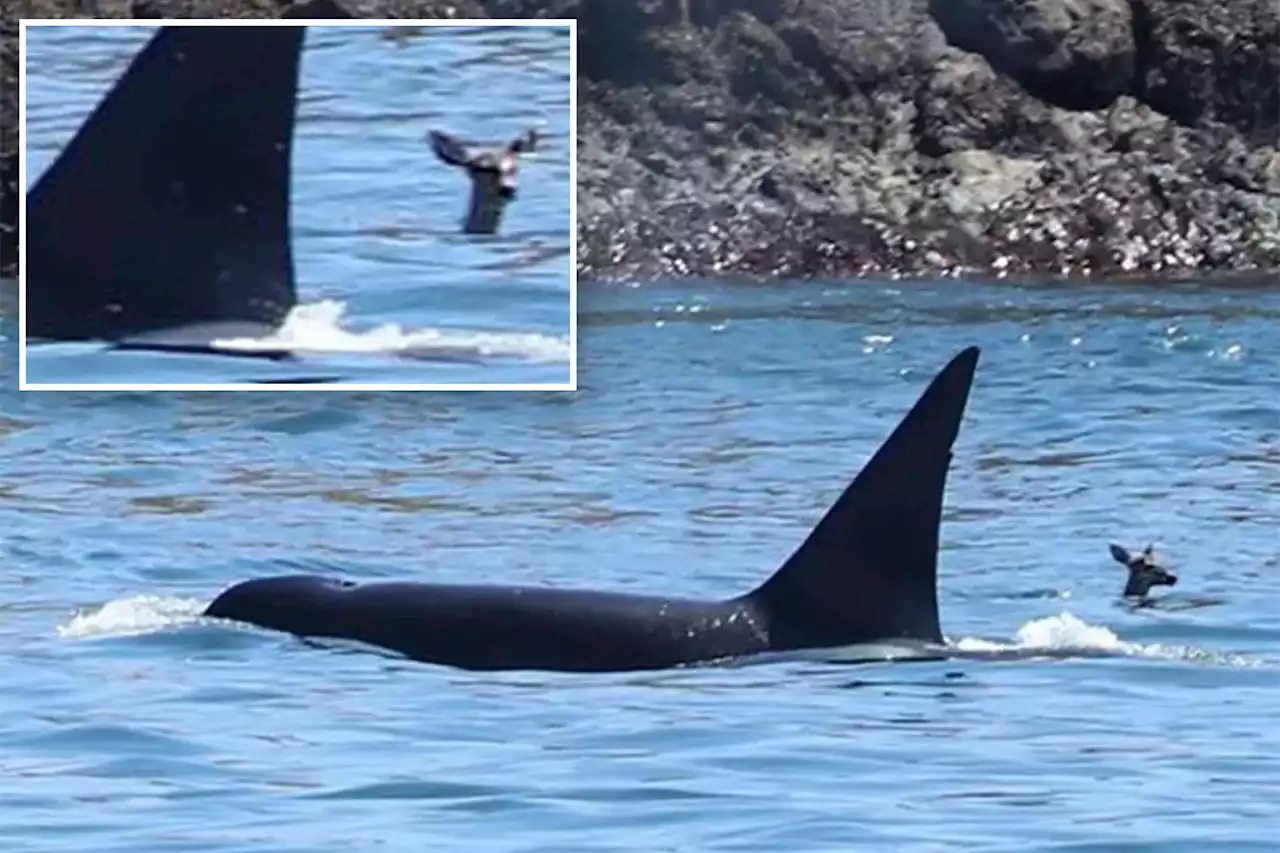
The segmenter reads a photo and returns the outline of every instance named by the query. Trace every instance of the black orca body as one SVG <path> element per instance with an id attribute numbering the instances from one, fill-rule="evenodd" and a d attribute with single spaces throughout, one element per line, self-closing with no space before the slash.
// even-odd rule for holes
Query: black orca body
<path id="1" fill-rule="evenodd" d="M 701 601 L 536 587 L 456 586 L 398 582 L 361 584 L 317 576 L 287 576 L 250 580 L 228 588 L 209 605 L 205 614 L 304 636 L 356 640 L 382 647 L 421 661 L 479 670 L 528 669 L 571 671 L 651 670 L 757 654 L 900 640 L 942 643 L 935 586 L 939 533 L 946 477 L 980 353 L 976 347 L 962 351 L 939 373 L 907 415 L 800 546 L 773 576 L 752 592 L 727 600 Z"/>
<path id="2" fill-rule="evenodd" d="M 276 331 L 297 302 L 289 218 L 291 161 L 304 26 L 228 27 L 161 27 L 26 196 L 26 246 L 25 310 L 27 335 L 35 341 L 108 341 L 120 348 L 281 358 L 289 353 L 220 350 L 214 342 L 230 338 L 267 336 Z M 316 0 L 287 11 L 285 16 L 346 17 L 346 12 L 328 0 Z"/>

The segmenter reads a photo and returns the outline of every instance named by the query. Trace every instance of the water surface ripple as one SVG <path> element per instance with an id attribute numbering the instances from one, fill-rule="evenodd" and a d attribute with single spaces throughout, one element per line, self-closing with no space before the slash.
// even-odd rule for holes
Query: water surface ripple
<path id="1" fill-rule="evenodd" d="M 1280 290 L 1269 288 L 1032 287 L 859 282 L 751 286 L 712 283 L 584 288 L 579 394 L 29 394 L 0 396 L 0 815 L 0 845 L 18 851 L 588 851 L 1271 851 L 1280 833 L 1275 797 L 1280 774 L 1280 538 Z M 974 342 L 985 350 L 949 484 L 940 571 L 943 630 L 969 656 L 938 663 L 848 665 L 819 660 L 604 676 L 468 673 L 201 621 L 193 615 L 226 583 L 282 570 L 447 581 L 547 583 L 726 597 L 755 585 L 787 556 L 948 356 Z M 1124 574 L 1107 556 L 1107 542 L 1156 546 L 1182 580 L 1165 602 L 1218 601 L 1210 606 L 1130 611 L 1116 602 Z"/>

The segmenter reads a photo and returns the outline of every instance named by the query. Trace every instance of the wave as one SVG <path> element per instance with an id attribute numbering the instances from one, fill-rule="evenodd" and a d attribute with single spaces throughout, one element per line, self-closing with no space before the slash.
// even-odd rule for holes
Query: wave
<path id="1" fill-rule="evenodd" d="M 1001 642 L 973 637 L 967 637 L 948 643 L 949 656 L 964 659 L 1005 659 L 1111 657 L 1119 656 L 1215 663 L 1233 666 L 1253 666 L 1258 664 L 1241 656 L 1184 646 L 1133 643 L 1122 640 L 1115 632 L 1104 626 L 1090 624 L 1065 611 L 1057 615 L 1032 620 L 1020 627 L 1011 642 Z"/>
<path id="2" fill-rule="evenodd" d="M 75 614 L 66 624 L 58 626 L 57 633 L 64 638 L 116 637 L 148 634 L 194 623 L 199 620 L 208 602 L 191 598 L 148 595 L 139 595 L 111 601 L 101 607 L 86 609 Z"/>
<path id="3" fill-rule="evenodd" d="M 566 361 L 571 357 L 572 347 L 567 339 L 530 332 L 503 332 L 425 327 L 407 330 L 392 322 L 363 331 L 353 331 L 343 328 L 341 322 L 346 306 L 342 301 L 324 300 L 320 302 L 296 305 L 278 331 L 268 337 L 223 339 L 213 342 L 219 348 L 242 351 L 285 350 L 302 353 L 385 354 L 424 360 L 474 359 L 504 357 L 544 363 Z"/>

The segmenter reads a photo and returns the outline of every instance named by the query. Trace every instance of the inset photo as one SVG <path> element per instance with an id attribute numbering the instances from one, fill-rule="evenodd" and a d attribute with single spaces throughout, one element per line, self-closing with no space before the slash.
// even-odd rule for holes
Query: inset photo
<path id="1" fill-rule="evenodd" d="M 456 21 L 452 20 L 146 21 L 23 21 L 20 30 L 20 93 L 19 366 L 21 390 L 238 390 L 245 389 L 492 390 L 575 390 L 576 383 L 575 141 L 576 23 L 570 20 Z"/>

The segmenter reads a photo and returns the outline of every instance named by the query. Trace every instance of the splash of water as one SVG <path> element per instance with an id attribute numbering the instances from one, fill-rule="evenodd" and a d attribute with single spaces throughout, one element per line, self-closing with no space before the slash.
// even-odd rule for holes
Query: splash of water
<path id="1" fill-rule="evenodd" d="M 1060 614 L 1030 621 L 1019 628 L 1012 643 L 1002 643 L 974 637 L 961 638 L 952 644 L 959 651 L 976 653 L 1010 651 L 1039 652 L 1083 651 L 1124 653 L 1137 647 L 1125 643 L 1111 630 L 1103 626 L 1090 625 L 1069 612 L 1064 612 Z"/>
<path id="2" fill-rule="evenodd" d="M 444 358 L 512 357 L 534 362 L 555 362 L 567 360 L 571 355 L 571 344 L 565 339 L 533 333 L 444 330 L 428 327 L 406 331 L 396 324 L 386 324 L 364 331 L 350 331 L 340 326 L 346 303 L 334 300 L 324 300 L 316 303 L 298 305 L 292 310 L 279 330 L 265 338 L 237 338 L 214 341 L 216 347 L 246 351 L 275 350 L 285 349 L 296 352 L 360 354 L 391 354 L 425 359 Z"/>
<path id="3" fill-rule="evenodd" d="M 948 643 L 952 656 L 969 659 L 1026 659 L 1036 657 L 1060 658 L 1122 656 L 1215 663 L 1233 666 L 1253 666 L 1257 664 L 1242 657 L 1183 646 L 1168 646 L 1161 644 L 1140 644 L 1123 641 L 1109 628 L 1087 623 L 1066 611 L 1056 615 L 1033 620 L 1019 627 L 1012 642 L 1003 643 L 975 637 L 967 637 Z"/>
<path id="4" fill-rule="evenodd" d="M 132 636 L 149 633 L 195 622 L 207 606 L 207 602 L 189 598 L 146 595 L 140 595 L 111 601 L 99 608 L 80 611 L 67 624 L 58 626 L 57 631 L 62 638 L 81 638 L 111 636 Z"/>

